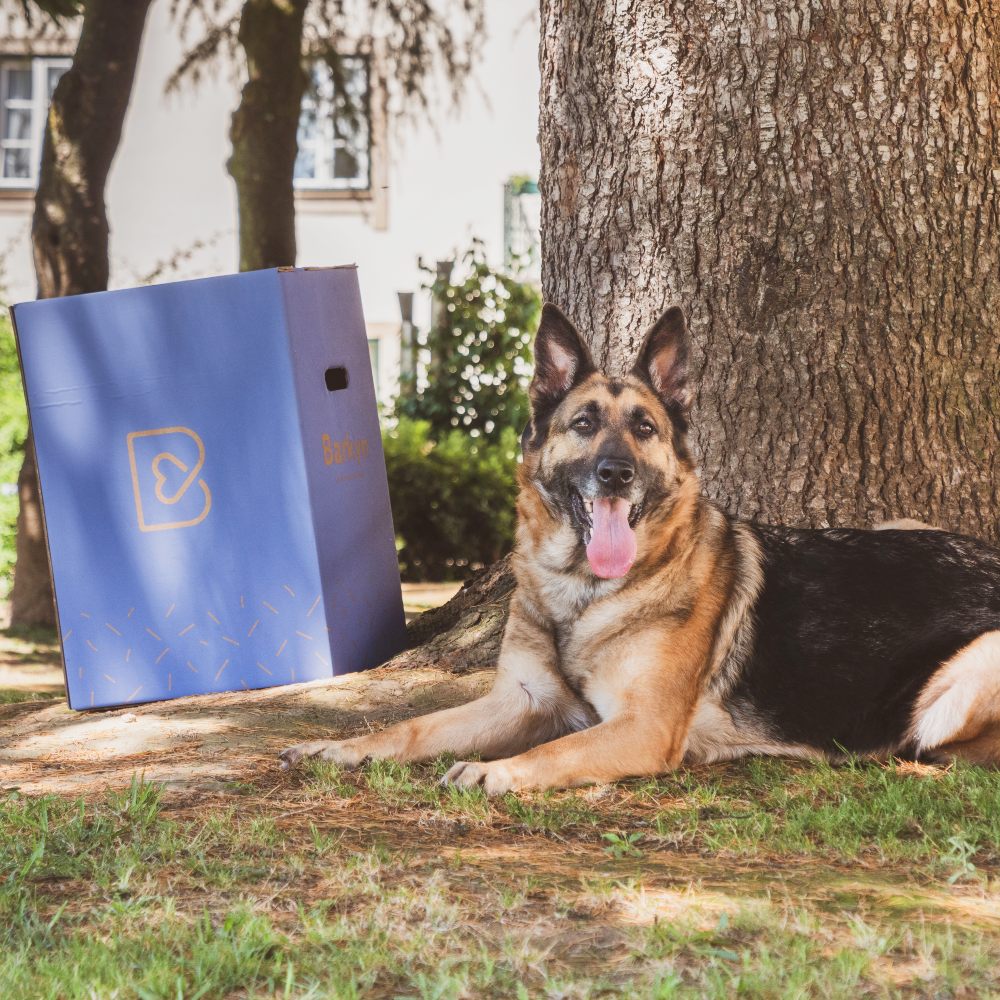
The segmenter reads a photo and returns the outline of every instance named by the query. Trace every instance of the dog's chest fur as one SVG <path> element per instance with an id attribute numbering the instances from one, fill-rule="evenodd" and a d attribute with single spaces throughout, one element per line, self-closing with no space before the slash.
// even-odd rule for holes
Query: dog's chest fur
<path id="1" fill-rule="evenodd" d="M 571 690 L 604 719 L 615 712 L 629 696 L 643 698 L 642 688 L 635 690 L 628 663 L 649 658 L 652 646 L 669 646 L 672 631 L 683 628 L 704 598 L 705 574 L 691 573 L 701 557 L 691 548 L 687 558 L 660 560 L 637 579 L 605 581 L 588 572 L 576 539 L 570 531 L 556 531 L 536 547 L 522 546 L 516 560 L 519 581 L 552 634 L 557 651 L 557 669 Z M 739 525 L 731 529 L 725 518 L 710 507 L 702 514 L 700 535 L 711 553 L 725 546 L 733 552 L 733 581 L 726 605 L 716 621 L 716 642 L 704 680 L 707 689 L 702 693 L 713 700 L 722 714 L 726 691 L 732 685 L 753 640 L 749 613 L 760 588 L 760 556 L 752 536 Z M 700 712 L 698 722 L 706 722 L 707 716 Z M 708 729 L 717 729 L 716 722 L 709 722 Z M 677 669 L 664 663 L 663 670 Z"/>
<path id="2" fill-rule="evenodd" d="M 536 560 L 527 574 L 527 587 L 540 614 L 549 624 L 557 651 L 557 668 L 569 687 L 602 717 L 606 717 L 609 699 L 605 693 L 611 681 L 610 676 L 618 670 L 637 644 L 642 644 L 650 626 L 655 624 L 658 629 L 669 628 L 671 622 L 683 620 L 689 602 L 683 587 L 674 588 L 673 597 L 662 573 L 644 583 L 597 579 L 591 574 L 547 568 Z"/>
<path id="3" fill-rule="evenodd" d="M 536 578 L 536 599 L 543 614 L 550 623 L 557 652 L 557 668 L 572 690 L 586 701 L 588 680 L 600 664 L 596 652 L 609 638 L 607 627 L 621 611 L 626 602 L 615 599 L 622 586 L 622 581 L 602 581 L 571 573 L 552 572 L 539 574 Z"/>

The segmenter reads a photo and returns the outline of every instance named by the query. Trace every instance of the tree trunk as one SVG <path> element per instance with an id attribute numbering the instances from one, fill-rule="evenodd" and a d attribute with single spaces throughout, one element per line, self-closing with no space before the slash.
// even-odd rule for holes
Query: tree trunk
<path id="1" fill-rule="evenodd" d="M 693 327 L 697 391 L 694 430 L 706 491 L 736 515 L 796 525 L 863 525 L 908 515 L 1000 542 L 997 499 L 1000 446 L 1000 352 L 995 328 L 1000 309 L 1000 11 L 986 0 L 842 1 L 821 5 L 785 0 L 597 0 L 587 3 L 542 0 L 541 95 L 543 286 L 547 298 L 565 306 L 603 363 L 618 373 L 629 365 L 645 328 L 669 302 L 684 306 Z M 474 620 L 465 590 L 452 615 L 447 608 L 411 636 L 425 642 L 427 630 L 451 628 L 428 646 L 447 663 L 466 648 L 462 630 L 476 626 L 476 648 L 496 652 L 503 616 Z M 511 582 L 496 569 L 467 588 L 489 607 Z"/>
<path id="2" fill-rule="evenodd" d="M 818 5 L 799 0 L 601 0 L 581 5 L 543 0 L 542 33 L 543 287 L 585 330 L 598 358 L 619 371 L 629 362 L 644 329 L 667 302 L 683 305 L 692 323 L 697 401 L 693 424 L 707 492 L 734 514 L 796 525 L 862 525 L 907 515 L 999 542 L 1000 352 L 995 331 L 1000 302 L 1000 8 L 986 0 L 846 0 Z"/>
<path id="3" fill-rule="evenodd" d="M 73 66 L 64 74 L 54 92 L 46 125 L 32 227 L 32 238 L 39 299 L 102 290 L 107 287 L 109 271 L 109 227 L 104 200 L 107 177 L 118 146 L 133 84 L 140 43 L 150 0 L 87 0 Z M 11 600 L 12 626 L 53 625 L 55 620 L 51 584 L 43 529 L 32 438 L 29 433 L 18 483 L 20 506 L 17 527 L 17 556 Z"/>
<path id="4" fill-rule="evenodd" d="M 240 104 L 233 115 L 231 129 L 232 153 L 227 167 L 237 186 L 239 226 L 240 269 L 249 270 L 295 264 L 296 251 L 293 173 L 297 150 L 297 131 L 307 79 L 302 64 L 303 21 L 308 0 L 247 0 L 243 8 L 238 37 L 246 55 L 249 79 L 242 91 Z"/>

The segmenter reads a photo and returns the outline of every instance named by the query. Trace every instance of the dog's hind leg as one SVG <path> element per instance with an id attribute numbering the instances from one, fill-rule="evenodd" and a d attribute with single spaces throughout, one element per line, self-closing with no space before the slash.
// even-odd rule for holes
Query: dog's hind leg
<path id="1" fill-rule="evenodd" d="M 945 744 L 928 754 L 932 759 L 945 760 L 959 760 L 986 767 L 1000 767 L 1000 723 L 995 723 L 984 728 L 977 737 L 970 740 Z"/>
<path id="2" fill-rule="evenodd" d="M 516 603 L 512 607 L 502 647 L 496 680 L 490 693 L 476 701 L 397 724 L 382 731 L 339 741 L 316 741 L 291 747 L 280 753 L 282 768 L 288 768 L 304 758 L 328 759 L 346 767 L 355 767 L 369 758 L 415 761 L 428 760 L 448 751 L 457 755 L 479 754 L 485 758 L 509 756 L 595 722 L 592 712 L 567 686 L 557 668 L 557 654 L 553 638 L 532 617 L 518 611 Z"/>
<path id="3" fill-rule="evenodd" d="M 981 765 L 1000 766 L 1000 630 L 984 633 L 944 663 L 926 684 L 917 701 L 911 728 L 912 741 L 921 757 L 933 759 L 962 759 Z"/>

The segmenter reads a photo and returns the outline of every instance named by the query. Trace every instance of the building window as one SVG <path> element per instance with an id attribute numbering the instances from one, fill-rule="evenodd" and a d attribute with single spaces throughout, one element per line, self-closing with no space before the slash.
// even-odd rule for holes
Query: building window
<path id="1" fill-rule="evenodd" d="M 36 186 L 48 106 L 57 83 L 62 75 L 72 64 L 69 58 L 37 58 L 0 59 L 0 186 L 19 188 L 32 188 Z"/>
<path id="2" fill-rule="evenodd" d="M 527 176 L 510 177 L 504 187 L 504 257 L 506 270 L 520 276 L 524 280 L 540 284 L 541 276 L 541 248 L 540 231 L 541 201 L 537 181 Z"/>
<path id="3" fill-rule="evenodd" d="M 380 344 L 378 339 L 369 338 L 368 343 L 370 360 L 376 397 L 380 397 L 381 393 L 380 378 Z"/>
<path id="4" fill-rule="evenodd" d="M 309 87 L 303 100 L 298 132 L 298 152 L 294 175 L 296 188 L 303 190 L 342 191 L 368 191 L 371 187 L 371 132 L 369 67 L 367 58 L 360 56 L 341 56 L 335 73 L 324 60 L 313 63 Z"/>

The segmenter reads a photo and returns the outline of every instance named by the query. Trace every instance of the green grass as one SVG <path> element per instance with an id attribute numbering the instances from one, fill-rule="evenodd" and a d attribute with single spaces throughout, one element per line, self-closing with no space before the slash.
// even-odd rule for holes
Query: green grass
<path id="1" fill-rule="evenodd" d="M 128 789 L 91 803 L 55 797 L 0 796 L 0 997 L 592 997 L 983 997 L 1000 994 L 995 957 L 1000 931 L 996 826 L 998 777 L 972 768 L 923 773 L 860 763 L 839 768 L 763 760 L 604 789 L 488 800 L 479 792 L 454 793 L 436 783 L 449 760 L 419 768 L 381 762 L 351 773 L 320 763 L 268 790 L 244 782 L 199 802 L 172 804 L 160 788 L 136 778 Z"/>
<path id="2" fill-rule="evenodd" d="M 0 688 L 0 705 L 31 701 L 60 699 L 64 697 L 64 691 L 41 692 L 21 689 Z"/>
<path id="3" fill-rule="evenodd" d="M 590 880 L 526 874 L 519 865 L 448 864 L 414 838 L 406 848 L 350 836 L 351 812 L 339 832 L 311 823 L 284 829 L 276 817 L 227 804 L 173 817 L 159 789 L 136 779 L 128 790 L 95 804 L 11 795 L 0 803 L 0 995 L 21 997 L 358 997 L 364 995 L 431 997 L 499 996 L 810 997 L 989 995 L 998 989 L 992 942 L 980 927 L 931 920 L 932 904 L 913 904 L 900 916 L 875 913 L 869 904 L 828 912 L 775 890 L 755 894 L 741 893 L 737 879 L 724 888 L 660 878 L 631 857 L 628 876 L 606 855 L 600 875 Z M 355 796 L 410 796 L 426 807 L 426 772 L 382 767 L 358 776 Z M 306 784 L 328 784 L 332 775 L 317 768 Z M 899 969 L 910 977 L 906 991 L 899 988 Z"/>
<path id="4" fill-rule="evenodd" d="M 669 850 L 754 859 L 766 855 L 907 866 L 927 877 L 976 878 L 977 864 L 1000 865 L 1000 772 L 959 764 L 945 769 L 859 761 L 836 764 L 753 758 L 725 769 L 706 768 L 623 784 L 597 797 L 585 791 L 553 792 L 488 801 L 480 791 L 442 788 L 435 779 L 451 765 L 450 758 L 422 768 L 388 761 L 374 761 L 353 774 L 323 761 L 307 764 L 305 789 L 350 798 L 366 790 L 391 807 L 427 807 L 520 831 L 563 835 L 601 844 L 609 853 L 631 856 L 646 850 Z"/>
<path id="5" fill-rule="evenodd" d="M 752 759 L 724 776 L 687 772 L 642 786 L 641 792 L 655 802 L 669 795 L 673 804 L 656 812 L 654 829 L 665 845 L 753 857 L 765 846 L 770 853 L 784 856 L 805 855 L 845 861 L 864 859 L 876 863 L 929 865 L 934 869 L 952 864 L 964 845 L 972 845 L 972 855 L 989 864 L 1000 861 L 1000 771 L 957 765 L 947 769 L 919 769 L 864 762 L 800 764 L 772 759 Z"/>

